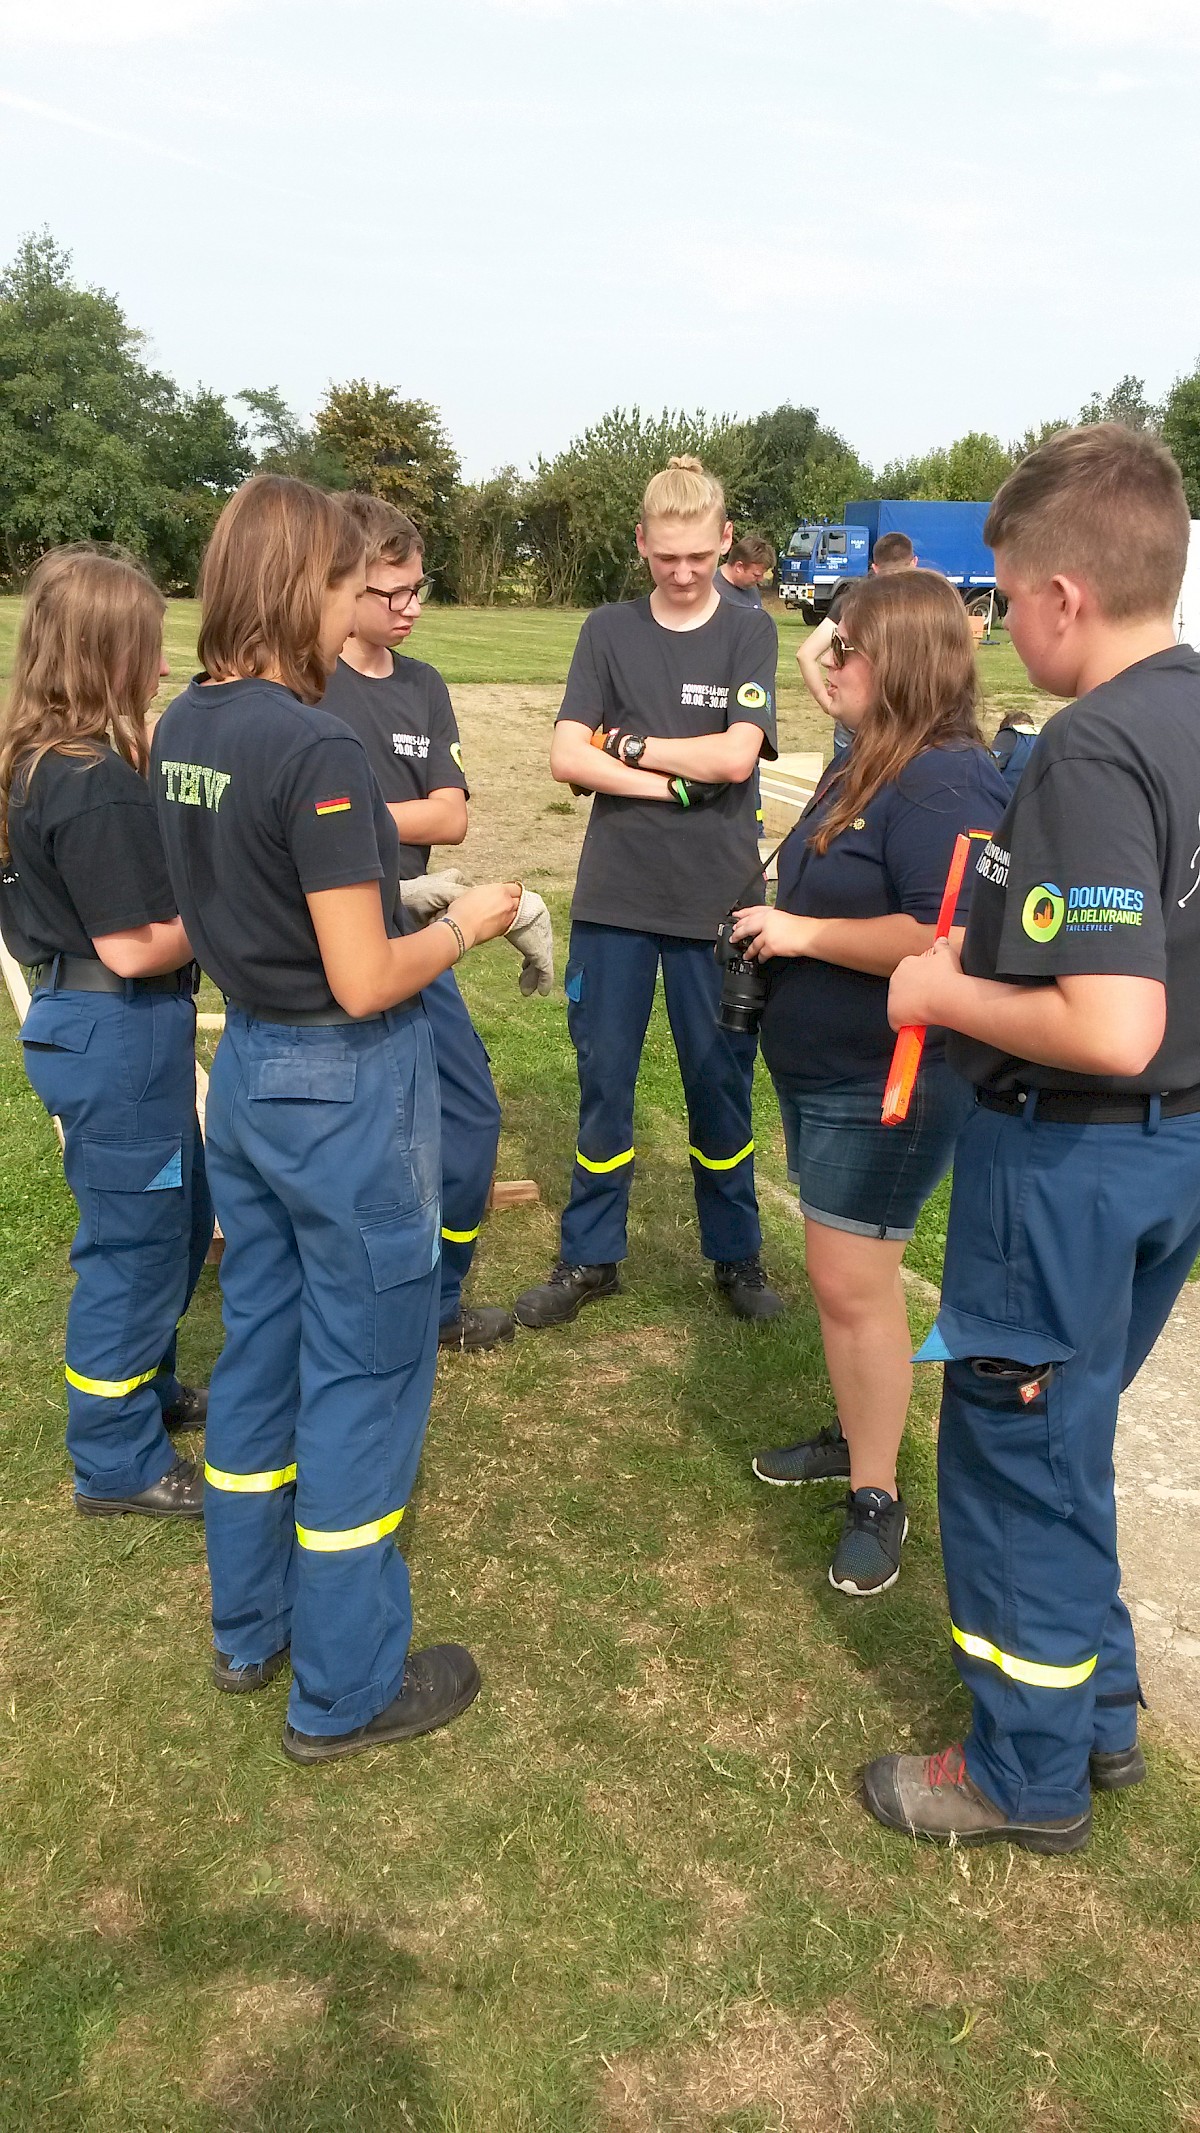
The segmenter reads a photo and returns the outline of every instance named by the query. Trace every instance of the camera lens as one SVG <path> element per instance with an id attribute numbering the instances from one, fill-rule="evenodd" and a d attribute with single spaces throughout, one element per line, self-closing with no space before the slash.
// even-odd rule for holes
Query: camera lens
<path id="1" fill-rule="evenodd" d="M 715 952 L 723 971 L 722 987 L 717 1019 L 719 1026 L 732 1032 L 754 1035 L 758 1032 L 767 995 L 767 981 L 756 964 L 747 960 L 730 941 L 734 922 L 732 915 L 720 926 Z"/>

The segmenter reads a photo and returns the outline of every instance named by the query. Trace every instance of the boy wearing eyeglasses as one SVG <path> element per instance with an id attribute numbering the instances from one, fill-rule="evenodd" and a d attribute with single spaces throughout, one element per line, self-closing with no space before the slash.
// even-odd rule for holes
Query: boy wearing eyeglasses
<path id="1" fill-rule="evenodd" d="M 361 740 L 400 837 L 400 897 L 421 922 L 442 907 L 404 889 L 427 876 L 431 846 L 460 844 L 468 833 L 467 791 L 457 725 L 447 686 L 435 667 L 411 657 L 393 656 L 412 634 L 428 587 L 420 532 L 406 516 L 381 500 L 354 492 L 339 500 L 367 537 L 367 586 L 357 602 L 355 623 L 327 685 L 322 707 L 343 720 Z M 515 1323 L 508 1311 L 493 1306 L 463 1306 L 462 1286 L 473 1256 L 495 1167 L 501 1115 L 486 1052 L 450 970 L 421 992 L 437 1052 L 442 1112 L 442 1232 L 439 1346 L 479 1350 L 512 1339 Z"/>

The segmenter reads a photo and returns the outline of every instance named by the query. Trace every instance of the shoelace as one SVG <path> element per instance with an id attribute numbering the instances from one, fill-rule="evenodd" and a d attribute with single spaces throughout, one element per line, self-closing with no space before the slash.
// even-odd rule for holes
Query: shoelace
<path id="1" fill-rule="evenodd" d="M 755 1259 L 733 1264 L 729 1278 L 732 1285 L 761 1290 L 767 1287 L 765 1272 L 760 1262 Z"/>
<path id="2" fill-rule="evenodd" d="M 960 1787 L 965 1776 L 965 1761 L 961 1744 L 954 1742 L 928 1759 L 926 1775 L 928 1785 L 933 1789 L 947 1784 L 952 1787 Z"/>

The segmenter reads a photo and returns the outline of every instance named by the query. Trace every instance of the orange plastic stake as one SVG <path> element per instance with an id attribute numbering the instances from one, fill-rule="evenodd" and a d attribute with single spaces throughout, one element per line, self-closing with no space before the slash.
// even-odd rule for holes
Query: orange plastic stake
<path id="1" fill-rule="evenodd" d="M 897 1034 L 882 1106 L 882 1123 L 888 1125 L 903 1122 L 907 1115 L 926 1038 L 926 1028 L 922 1025 L 903 1026 Z M 951 930 L 964 876 L 971 838 L 989 834 L 974 831 L 956 836 L 936 926 L 936 939 L 946 939 Z"/>

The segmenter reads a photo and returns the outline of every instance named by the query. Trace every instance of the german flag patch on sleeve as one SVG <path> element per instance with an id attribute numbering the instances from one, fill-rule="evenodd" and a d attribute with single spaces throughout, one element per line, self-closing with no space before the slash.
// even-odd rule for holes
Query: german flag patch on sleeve
<path id="1" fill-rule="evenodd" d="M 321 817 L 351 810 L 352 804 L 350 797 L 346 795 L 332 796 L 316 800 L 314 804 L 317 816 Z"/>

